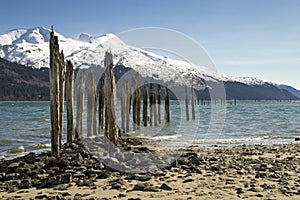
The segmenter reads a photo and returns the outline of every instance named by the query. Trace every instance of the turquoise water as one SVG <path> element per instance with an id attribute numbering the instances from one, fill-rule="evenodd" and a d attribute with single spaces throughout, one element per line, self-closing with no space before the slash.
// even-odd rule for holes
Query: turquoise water
<path id="1" fill-rule="evenodd" d="M 300 101 L 261 101 L 257 102 L 251 101 L 238 101 L 236 106 L 230 101 L 225 104 L 220 102 L 214 102 L 204 105 L 196 105 L 196 120 L 186 120 L 184 102 L 171 101 L 171 124 L 162 123 L 157 127 L 151 127 L 143 128 L 139 131 L 128 133 L 134 136 L 138 137 L 147 142 L 165 145 L 210 145 L 214 144 L 223 145 L 252 144 L 264 144 L 295 143 L 294 138 L 300 136 Z M 49 102 L 0 102 L 0 158 L 8 158 L 16 155 L 20 155 L 30 151 L 40 151 L 49 149 L 50 139 L 50 125 Z M 86 112 L 84 118 L 84 132 L 86 132 Z M 162 101 L 161 109 L 163 120 L 164 106 Z M 190 111 L 190 119 L 192 115 Z M 118 120 L 120 125 L 120 117 Z"/>

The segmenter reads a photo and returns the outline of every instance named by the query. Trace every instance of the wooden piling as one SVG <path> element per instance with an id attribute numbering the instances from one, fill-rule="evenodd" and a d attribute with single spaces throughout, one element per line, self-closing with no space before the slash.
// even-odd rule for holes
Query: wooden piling
<path id="1" fill-rule="evenodd" d="M 140 117 L 141 109 L 141 91 L 139 75 L 140 74 L 136 73 L 136 97 L 135 95 L 136 99 L 136 127 L 138 131 L 140 128 L 140 123 L 141 115 Z"/>
<path id="2" fill-rule="evenodd" d="M 104 76 L 102 76 L 99 81 L 99 93 L 98 97 L 99 95 L 98 104 L 98 120 L 99 126 L 98 131 L 99 135 L 103 130 L 104 124 L 104 112 L 105 102 L 104 95 L 105 97 L 104 90 Z"/>
<path id="3" fill-rule="evenodd" d="M 194 91 L 193 86 L 191 89 L 192 95 L 191 99 L 192 97 L 191 101 L 192 113 L 192 119 L 195 120 L 195 98 Z"/>
<path id="4" fill-rule="evenodd" d="M 58 42 L 57 36 L 54 36 L 54 33 L 52 28 L 52 32 L 50 34 L 50 68 L 49 72 L 50 84 L 50 103 L 51 125 L 51 152 L 52 156 L 58 157 L 60 156 L 59 137 L 59 129 L 61 128 L 58 120 L 59 116 L 60 109 L 59 107 L 60 105 L 59 100 L 60 102 L 59 93 L 59 68 L 57 60 L 57 56 Z"/>
<path id="5" fill-rule="evenodd" d="M 49 72 L 50 84 L 50 104 L 51 126 L 51 152 L 52 156 L 56 157 L 60 157 L 60 152 L 62 145 L 63 120 L 64 104 L 64 90 L 65 84 L 64 85 L 65 76 L 65 69 L 64 56 L 62 51 L 60 54 L 59 50 L 58 37 L 54 35 L 53 26 L 50 35 L 50 39 L 49 43 L 50 51 L 50 68 Z"/>
<path id="6" fill-rule="evenodd" d="M 115 145 L 120 146 L 121 144 L 121 140 L 120 135 L 118 131 L 117 119 L 116 106 L 117 102 L 116 91 L 116 87 L 114 71 L 113 66 L 113 61 L 111 52 L 106 52 L 105 55 L 104 63 L 105 67 L 105 79 L 104 83 L 105 89 L 105 94 L 106 112 L 106 120 L 109 122 L 105 123 L 108 125 L 107 132 L 108 130 L 107 135 L 110 141 L 112 141 Z"/>
<path id="7" fill-rule="evenodd" d="M 154 97 L 155 99 L 154 94 L 154 85 L 152 81 L 150 84 L 150 92 L 149 99 L 150 105 L 149 103 L 150 109 L 150 126 L 153 126 L 154 124 Z"/>
<path id="8" fill-rule="evenodd" d="M 72 61 L 67 61 L 66 66 L 66 86 L 65 84 L 66 90 L 66 95 L 67 113 L 67 140 L 70 144 L 71 143 L 74 141 L 74 131 L 73 112 L 73 107 L 74 89 L 74 73 L 73 64 L 70 62 Z"/>
<path id="9" fill-rule="evenodd" d="M 188 94 L 187 85 L 185 88 L 186 99 L 185 97 L 186 112 L 186 120 L 189 120 L 189 101 Z"/>
<path id="10" fill-rule="evenodd" d="M 148 84 L 146 80 L 144 84 L 143 99 L 143 123 L 144 127 L 147 127 L 148 117 Z"/>
<path id="11" fill-rule="evenodd" d="M 61 128 L 59 130 L 59 149 L 63 148 L 62 147 L 63 128 L 64 107 L 65 100 L 64 102 L 65 94 L 65 64 L 63 51 L 61 51 L 60 55 L 58 52 L 59 68 L 59 87 L 60 93 L 59 91 L 60 97 L 60 104 L 59 109 L 60 107 L 59 118 L 59 123 L 61 124 Z"/>
<path id="12" fill-rule="evenodd" d="M 128 132 L 129 132 L 130 128 L 129 130 L 130 122 L 130 104 L 131 106 L 130 101 L 130 95 L 128 95 L 129 93 L 128 85 L 128 81 L 125 81 L 125 87 L 124 85 L 125 89 L 124 89 L 126 93 L 127 91 L 126 100 L 125 98 L 126 102 L 125 100 L 126 107 L 125 114 L 126 119 L 125 124 L 125 131 Z"/>
<path id="13" fill-rule="evenodd" d="M 157 113 L 158 117 L 158 122 L 160 125 L 161 121 L 161 86 L 159 83 L 157 86 L 157 107 L 158 109 L 157 108 L 158 115 Z"/>
<path id="14" fill-rule="evenodd" d="M 94 130 L 95 124 L 94 126 L 95 120 L 95 112 L 94 112 L 96 104 L 95 106 L 95 84 L 94 75 L 91 71 L 88 76 L 88 84 L 87 101 L 87 136 L 89 137 L 94 135 Z"/>
<path id="15" fill-rule="evenodd" d="M 165 90 L 165 119 L 168 124 L 170 121 L 170 111 L 169 107 L 170 109 L 170 105 L 169 90 L 167 85 L 166 83 Z"/>
<path id="16" fill-rule="evenodd" d="M 137 128 L 137 95 L 136 84 L 137 86 L 136 80 L 136 76 L 133 76 L 132 83 L 132 87 L 133 91 L 132 96 L 132 112 L 133 126 L 133 130 L 134 132 Z"/>
<path id="17" fill-rule="evenodd" d="M 77 106 L 76 121 L 75 137 L 77 138 L 82 136 L 83 127 L 82 123 L 83 117 L 84 103 L 85 85 L 85 70 L 81 70 L 79 75 L 78 76 L 78 85 L 76 98 L 77 102 Z"/>
<path id="18" fill-rule="evenodd" d="M 153 108 L 154 114 L 153 112 L 154 118 L 154 126 L 158 126 L 158 121 L 157 108 L 156 98 L 157 99 L 156 95 L 157 97 L 156 93 L 155 84 L 153 88 L 154 89 L 153 94 Z"/>
<path id="19" fill-rule="evenodd" d="M 128 91 L 126 89 L 126 81 L 123 81 L 122 84 L 121 105 L 121 129 L 124 133 L 126 130 L 126 116 L 127 104 L 126 100 L 127 102 L 127 95 Z"/>

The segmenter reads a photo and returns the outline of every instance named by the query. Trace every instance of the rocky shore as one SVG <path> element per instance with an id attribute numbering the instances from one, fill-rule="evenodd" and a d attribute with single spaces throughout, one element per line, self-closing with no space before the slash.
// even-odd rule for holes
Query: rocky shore
<path id="1" fill-rule="evenodd" d="M 300 144 L 262 146 L 262 145 L 223 147 L 225 146 L 199 147 L 187 147 L 176 160 L 161 168 L 148 172 L 131 173 L 114 169 L 106 165 L 90 153 L 80 141 L 73 144 L 65 144 L 62 151 L 62 157 L 58 159 L 51 157 L 50 153 L 35 154 L 31 153 L 25 156 L 11 160 L 0 161 L 0 199 L 7 199 L 132 199 L 232 199 L 300 199 Z M 127 150 L 142 153 L 155 151 L 155 148 L 139 146 L 133 146 Z"/>

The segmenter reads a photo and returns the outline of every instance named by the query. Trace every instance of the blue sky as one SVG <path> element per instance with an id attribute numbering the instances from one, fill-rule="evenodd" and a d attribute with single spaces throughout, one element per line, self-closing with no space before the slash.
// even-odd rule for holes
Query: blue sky
<path id="1" fill-rule="evenodd" d="M 54 0 L 50 1 L 28 0 L 1 0 L 0 25 L 0 34 L 12 29 L 24 27 L 29 28 L 40 26 L 49 27 L 53 24 L 57 32 L 69 37 L 77 37 L 82 31 L 97 36 L 109 32 L 117 34 L 130 29 L 145 27 L 159 27 L 173 29 L 191 37 L 204 47 L 216 65 L 219 72 L 236 76 L 251 76 L 278 83 L 286 83 L 300 89 L 300 0 L 190 0 L 186 1 L 172 0 L 96 0 L 92 1 L 88 0 Z"/>

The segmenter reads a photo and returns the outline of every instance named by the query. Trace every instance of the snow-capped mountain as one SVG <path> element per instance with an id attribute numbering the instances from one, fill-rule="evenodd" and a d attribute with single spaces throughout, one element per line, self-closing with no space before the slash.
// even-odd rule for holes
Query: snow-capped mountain
<path id="1" fill-rule="evenodd" d="M 182 61 L 172 59 L 164 56 L 160 56 L 150 52 L 134 47 L 127 45 L 116 36 L 112 34 L 108 34 L 97 37 L 94 37 L 85 33 L 80 35 L 78 39 L 67 38 L 58 33 L 54 33 L 58 36 L 60 49 L 64 51 L 65 58 L 72 61 L 76 68 L 80 68 L 94 66 L 103 66 L 103 60 L 105 51 L 109 50 L 113 53 L 114 59 L 114 63 L 122 64 L 126 67 L 130 67 L 138 72 L 143 76 L 153 77 L 155 79 L 165 80 L 165 82 L 172 81 L 177 84 L 182 85 L 189 85 L 193 84 L 195 88 L 202 89 L 204 87 L 203 81 L 210 81 L 214 82 L 223 81 L 239 82 L 249 85 L 262 85 L 266 82 L 255 78 L 238 78 L 222 75 L 214 71 L 203 66 L 197 66 L 193 64 Z M 42 27 L 28 29 L 18 29 L 10 31 L 0 36 L 0 57 L 12 62 L 16 62 L 20 64 L 35 67 L 33 68 L 49 67 L 49 44 L 50 30 Z"/>

